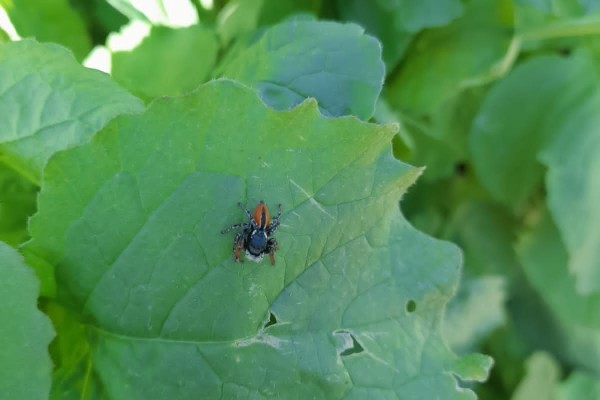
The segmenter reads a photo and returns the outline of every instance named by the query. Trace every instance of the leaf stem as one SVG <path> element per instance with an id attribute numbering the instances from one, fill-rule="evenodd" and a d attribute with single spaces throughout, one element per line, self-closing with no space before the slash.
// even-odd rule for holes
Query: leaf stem
<path id="1" fill-rule="evenodd" d="M 584 17 L 571 19 L 545 24 L 532 29 L 521 32 L 516 35 L 523 41 L 543 40 L 594 35 L 600 34 L 600 17 L 596 15 L 594 16 Z"/>

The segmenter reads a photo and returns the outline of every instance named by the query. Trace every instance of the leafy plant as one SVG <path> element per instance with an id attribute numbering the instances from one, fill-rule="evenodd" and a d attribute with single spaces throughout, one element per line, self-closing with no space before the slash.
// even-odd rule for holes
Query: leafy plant
<path id="1" fill-rule="evenodd" d="M 0 392 L 14 399 L 279 398 L 518 399 L 540 396 L 561 400 L 595 398 L 600 386 L 599 313 L 600 144 L 597 119 L 599 5 L 573 0 L 549 3 L 525 0 L 373 1 L 295 0 L 163 1 L 95 0 L 91 2 L 0 0 L 11 23 L 0 36 L 0 241 L 0 250 L 2 341 Z M 220 235 L 220 229 L 245 218 L 237 203 L 252 207 L 263 199 L 273 214 L 282 203 L 276 263 L 235 263 L 231 253 L 233 235 Z M 142 31 L 133 44 L 118 44 Z"/>

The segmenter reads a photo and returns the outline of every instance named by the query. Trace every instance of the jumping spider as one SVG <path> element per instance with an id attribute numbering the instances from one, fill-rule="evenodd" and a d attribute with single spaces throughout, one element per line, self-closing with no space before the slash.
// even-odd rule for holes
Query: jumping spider
<path id="1" fill-rule="evenodd" d="M 263 258 L 268 253 L 272 264 L 275 265 L 275 258 L 274 254 L 278 249 L 278 244 L 273 235 L 280 224 L 279 220 L 281 215 L 281 204 L 278 205 L 278 212 L 271 222 L 268 209 L 265 203 L 261 200 L 252 213 L 241 203 L 238 204 L 246 214 L 249 220 L 248 222 L 235 224 L 221 231 L 222 235 L 234 229 L 242 228 L 242 230 L 236 234 L 233 244 L 233 248 L 234 258 L 236 262 L 240 262 L 240 257 L 242 250 L 245 250 L 246 259 L 256 262 L 260 262 Z"/>

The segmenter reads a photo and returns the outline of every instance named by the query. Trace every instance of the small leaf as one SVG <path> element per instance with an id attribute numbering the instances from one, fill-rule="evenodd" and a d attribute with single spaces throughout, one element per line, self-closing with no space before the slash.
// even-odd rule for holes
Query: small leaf
<path id="1" fill-rule="evenodd" d="M 41 42 L 55 42 L 67 47 L 72 50 L 78 60 L 82 60 L 91 49 L 91 41 L 83 20 L 71 7 L 67 0 L 0 0 L 0 5 L 7 13 L 19 36 L 24 37 L 33 37 Z"/>
<path id="2" fill-rule="evenodd" d="M 454 367 L 454 371 L 461 379 L 482 382 L 486 381 L 489 375 L 489 371 L 493 365 L 493 360 L 491 357 L 481 354 L 474 353 L 463 357 L 457 360 Z"/>
<path id="3" fill-rule="evenodd" d="M 112 54 L 112 75 L 116 81 L 140 97 L 151 98 L 166 95 L 176 95 L 191 91 L 206 80 L 215 62 L 218 49 L 215 35 L 209 30 L 199 25 L 195 25 L 190 27 L 177 29 L 159 26 L 153 27 L 150 33 L 137 48 L 128 52 L 116 52 Z"/>
<path id="4" fill-rule="evenodd" d="M 549 354 L 544 352 L 536 352 L 526 361 L 526 374 L 523 380 L 516 389 L 510 400 L 528 400 L 532 399 L 559 400 L 557 393 L 557 386 L 560 376 L 560 367 L 556 360 Z"/>
<path id="5" fill-rule="evenodd" d="M 140 112 L 143 108 L 141 101 L 117 86 L 105 74 L 84 68 L 74 60 L 72 54 L 62 47 L 51 44 L 40 44 L 31 40 L 18 41 L 0 45 L 0 113 L 3 117 L 0 139 L 1 158 L 6 164 L 20 172 L 34 182 L 38 182 L 43 168 L 49 157 L 56 152 L 85 142 L 109 120 L 122 113 Z"/>
<path id="6" fill-rule="evenodd" d="M 88 144 L 56 155 L 46 167 L 40 198 L 40 210 L 30 223 L 33 239 L 24 250 L 56 265 L 58 300 L 76 312 L 85 326 L 91 354 L 89 374 L 96 388 L 111 398 L 180 398 L 201 396 L 208 398 L 272 397 L 278 394 L 286 398 L 365 398 L 382 396 L 463 399 L 474 399 L 473 392 L 458 389 L 452 375 L 456 359 L 442 339 L 440 324 L 444 307 L 456 288 L 460 255 L 456 247 L 418 233 L 404 220 L 397 206 L 400 197 L 422 171 L 394 160 L 389 143 L 397 130 L 394 125 L 371 125 L 352 118 L 327 119 L 320 114 L 315 101 L 307 101 L 292 111 L 278 112 L 264 106 L 253 91 L 234 82 L 221 80 L 204 85 L 187 97 L 156 99 L 144 114 L 119 117 Z M 262 198 L 272 207 L 284 204 L 276 265 L 233 262 L 231 250 L 232 237 L 219 234 L 220 229 L 245 218 L 235 203 L 255 204 Z M 460 374 L 463 379 L 482 379 L 490 365 L 490 360 L 461 366 Z"/>
<path id="7" fill-rule="evenodd" d="M 37 309 L 37 300 L 39 292 L 39 285 L 33 272 L 23 263 L 22 258 L 16 251 L 0 241 L 0 322 L 0 364 L 2 368 L 0 375 L 0 392 L 3 398 L 14 400 L 23 400 L 47 398 L 50 390 L 52 365 L 47 348 L 54 334 L 51 323 L 45 315 Z"/>
<path id="8" fill-rule="evenodd" d="M 255 88 L 267 105 L 279 110 L 290 109 L 310 97 L 316 98 L 323 113 L 329 116 L 355 115 L 364 120 L 368 119 L 373 115 L 375 104 L 382 87 L 384 75 L 384 67 L 381 57 L 381 46 L 377 40 L 365 34 L 358 25 L 308 20 L 289 20 L 266 30 L 254 44 L 242 51 L 224 67 L 224 76 L 238 80 Z"/>

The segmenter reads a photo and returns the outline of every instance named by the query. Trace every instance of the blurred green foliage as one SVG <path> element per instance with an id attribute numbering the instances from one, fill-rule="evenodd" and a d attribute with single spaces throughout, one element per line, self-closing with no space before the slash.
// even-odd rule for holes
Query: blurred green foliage
<path id="1" fill-rule="evenodd" d="M 314 97 L 322 113 L 330 117 L 352 116 L 365 121 L 397 124 L 397 134 L 388 142 L 396 159 L 427 169 L 399 204 L 408 221 L 427 234 L 456 244 L 463 250 L 462 280 L 441 324 L 448 344 L 463 358 L 451 370 L 472 378 L 486 369 L 484 360 L 468 358 L 471 352 L 487 353 L 496 361 L 488 381 L 471 386 L 483 399 L 596 399 L 600 394 L 600 53 L 600 0 L 375 0 L 193 0 L 136 2 L 127 0 L 0 0 L 18 35 L 69 47 L 78 62 L 85 59 L 94 46 L 107 46 L 110 77 L 82 69 L 63 49 L 53 45 L 40 54 L 28 51 L 38 45 L 28 40 L 9 48 L 8 35 L 0 29 L 0 114 L 3 122 L 0 137 L 0 239 L 15 247 L 29 240 L 28 220 L 39 207 L 59 219 L 76 220 L 75 209 L 86 208 L 83 200 L 74 209 L 37 201 L 47 159 L 76 170 L 104 155 L 63 156 L 61 151 L 85 142 L 118 114 L 142 112 L 144 101 L 188 93 L 209 80 L 226 76 L 256 90 L 267 105 L 284 111 Z M 88 344 L 83 323 L 95 322 L 96 316 L 84 315 L 81 320 L 51 300 L 44 300 L 43 308 L 62 329 L 51 350 L 56 364 L 53 398 L 70 398 L 86 391 L 91 398 L 106 396 L 101 380 L 86 380 Z M 27 261 L 35 267 L 42 282 L 42 293 L 49 298 L 56 296 L 53 269 L 60 261 L 64 245 L 52 233 L 56 226 L 49 224 L 45 235 L 53 254 L 27 254 Z M 70 181 L 72 175 L 54 169 L 50 186 L 82 196 L 94 182 Z M 146 25 L 145 35 L 129 48 L 117 48 L 110 42 L 122 28 L 136 23 Z M 149 127 L 169 133 L 175 124 Z M 232 100 L 237 118 L 247 118 Z M 140 143 L 140 152 L 158 143 Z M 338 147 L 328 142 L 335 159 Z M 135 133 L 143 124 L 126 127 Z M 387 391 L 378 398 L 395 398 Z M 412 284 L 431 284 L 427 279 Z M 188 14 L 178 16 L 177 7 Z"/>

